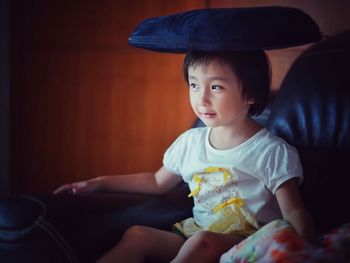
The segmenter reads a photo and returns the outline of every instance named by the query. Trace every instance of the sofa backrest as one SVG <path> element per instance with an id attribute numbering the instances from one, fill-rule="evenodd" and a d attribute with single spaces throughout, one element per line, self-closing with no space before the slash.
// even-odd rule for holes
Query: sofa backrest
<path id="1" fill-rule="evenodd" d="M 322 232 L 345 222 L 350 222 L 350 210 L 347 203 L 350 198 L 350 173 L 348 164 L 350 164 L 350 78 L 350 30 L 325 39 L 309 48 L 301 54 L 293 64 L 282 83 L 271 110 L 267 127 L 273 133 L 283 138 L 298 149 L 304 169 L 304 181 L 301 188 L 304 199 L 315 220 L 317 231 Z"/>

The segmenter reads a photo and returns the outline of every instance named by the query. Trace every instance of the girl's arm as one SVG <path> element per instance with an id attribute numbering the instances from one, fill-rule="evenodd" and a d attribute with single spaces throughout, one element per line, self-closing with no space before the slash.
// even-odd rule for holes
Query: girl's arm
<path id="1" fill-rule="evenodd" d="M 297 179 L 290 179 L 279 187 L 276 192 L 276 197 L 284 219 L 290 222 L 301 236 L 305 237 L 309 242 L 314 243 L 316 239 L 315 240 L 314 224 L 311 216 L 305 207 L 300 194 L 298 187 L 298 183 Z"/>
<path id="2" fill-rule="evenodd" d="M 109 192 L 120 192 L 137 193 L 158 194 L 162 194 L 166 192 L 172 188 L 179 183 L 182 179 L 182 177 L 173 174 L 167 171 L 165 167 L 161 167 L 157 172 L 153 173 L 138 173 L 126 175 L 119 175 L 103 176 L 84 181 L 67 184 L 60 187 L 54 191 L 54 194 L 65 192 L 77 193 L 102 191 Z"/>

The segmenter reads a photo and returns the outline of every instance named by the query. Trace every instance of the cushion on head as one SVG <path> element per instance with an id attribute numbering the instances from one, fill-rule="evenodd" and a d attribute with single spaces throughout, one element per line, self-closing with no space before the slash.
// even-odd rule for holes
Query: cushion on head
<path id="1" fill-rule="evenodd" d="M 272 7 L 228 8 L 200 9 L 164 16 L 150 18 L 143 20 L 129 38 L 129 44 L 136 47 L 160 52 L 179 53 L 185 53 L 189 50 L 218 51 L 239 50 L 264 50 L 285 48 L 309 43 L 319 41 L 322 35 L 316 23 L 306 14 L 298 9 L 286 7 L 270 6 Z"/>

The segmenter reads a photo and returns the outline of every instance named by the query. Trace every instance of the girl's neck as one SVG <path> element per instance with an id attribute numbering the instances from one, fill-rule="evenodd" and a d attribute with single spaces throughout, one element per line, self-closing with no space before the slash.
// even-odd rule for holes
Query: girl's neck
<path id="1" fill-rule="evenodd" d="M 237 146 L 241 144 L 250 138 L 260 130 L 263 128 L 263 127 L 250 118 L 248 118 L 239 125 L 229 126 L 228 127 L 224 126 L 216 127 L 212 128 L 209 137 L 209 141 L 212 146 L 217 149 L 222 150 L 229 149 Z"/>

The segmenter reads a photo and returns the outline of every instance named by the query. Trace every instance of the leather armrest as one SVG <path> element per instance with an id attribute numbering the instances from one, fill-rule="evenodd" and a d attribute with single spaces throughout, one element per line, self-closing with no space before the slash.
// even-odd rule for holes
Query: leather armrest
<path id="1" fill-rule="evenodd" d="M 183 185 L 167 194 L 161 196 L 114 193 L 102 193 L 78 195 L 38 195 L 22 196 L 0 199 L 0 258 L 8 262 L 84 262 L 93 262 L 117 243 L 126 229 L 134 224 L 145 225 L 165 230 L 170 230 L 173 223 L 192 215 L 192 200 L 186 197 L 188 191 Z M 45 247 L 48 252 L 43 251 Z"/>

